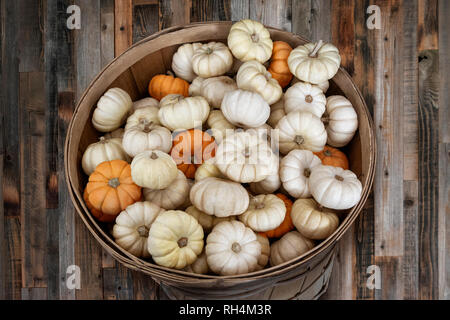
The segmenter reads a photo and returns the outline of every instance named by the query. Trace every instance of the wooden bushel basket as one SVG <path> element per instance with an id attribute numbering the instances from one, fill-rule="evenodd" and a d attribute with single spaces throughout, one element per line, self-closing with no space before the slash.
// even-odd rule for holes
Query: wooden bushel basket
<path id="1" fill-rule="evenodd" d="M 66 178 L 70 195 L 76 209 L 86 226 L 102 246 L 116 259 L 129 268 L 141 271 L 149 275 L 158 282 L 169 297 L 175 299 L 316 299 L 326 291 L 336 252 L 336 244 L 361 211 L 370 191 L 374 177 L 376 147 L 372 120 L 361 94 L 346 71 L 341 68 L 330 83 L 330 93 L 344 95 L 351 101 L 358 115 L 359 129 L 352 141 L 346 148 L 351 170 L 357 174 L 363 185 L 362 197 L 359 203 L 347 212 L 337 230 L 329 237 L 304 255 L 280 265 L 248 274 L 229 276 L 199 275 L 178 270 L 166 268 L 133 256 L 116 244 L 104 225 L 97 223 L 89 212 L 83 200 L 82 194 L 88 178 L 81 169 L 81 158 L 88 145 L 96 141 L 100 134 L 92 127 L 91 116 L 98 100 L 106 90 L 112 87 L 120 87 L 129 93 L 133 101 L 148 96 L 147 87 L 150 79 L 157 74 L 164 73 L 171 68 L 172 56 L 182 43 L 216 41 L 225 42 L 232 22 L 214 22 L 194 24 L 166 29 L 137 43 L 107 65 L 90 84 L 83 94 L 75 110 L 69 126 L 65 147 Z M 293 47 L 307 43 L 306 39 L 288 32 L 268 27 L 272 39 L 286 41 Z"/>

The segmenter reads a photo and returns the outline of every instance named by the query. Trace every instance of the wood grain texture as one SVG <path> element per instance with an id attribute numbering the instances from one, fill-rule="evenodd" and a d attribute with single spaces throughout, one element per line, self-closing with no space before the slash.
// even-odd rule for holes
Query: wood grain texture
<path id="1" fill-rule="evenodd" d="M 231 5 L 230 0 L 191 0 L 190 22 L 213 21 L 218 21 L 231 20 L 231 15 L 230 13 L 231 9 Z"/>
<path id="2" fill-rule="evenodd" d="M 132 43 L 133 36 L 132 29 L 132 17 L 133 7 L 132 0 L 115 0 L 114 13 L 115 35 L 114 39 L 115 49 L 115 56 L 119 55 L 127 49 Z"/>
<path id="3" fill-rule="evenodd" d="M 159 7 L 156 3 L 156 5 L 139 5 L 134 7 L 133 16 L 133 44 L 152 34 L 158 31 L 159 27 Z"/>
<path id="4" fill-rule="evenodd" d="M 420 51 L 427 50 L 438 49 L 438 2 L 444 2 L 446 1 L 430 0 L 418 0 L 418 38 L 419 40 L 418 47 Z"/>
<path id="5" fill-rule="evenodd" d="M 159 0 L 159 30 L 167 28 L 171 26 L 188 24 L 190 21 L 190 0 Z"/>
<path id="6" fill-rule="evenodd" d="M 249 18 L 255 20 L 259 21 L 266 25 L 285 30 L 290 31 L 292 30 L 291 23 L 291 0 L 280 0 L 268 1 L 260 0 L 250 1 L 250 14 Z"/>
<path id="7" fill-rule="evenodd" d="M 332 2 L 331 0 L 308 0 L 306 1 L 292 1 L 292 32 L 303 36 L 312 41 L 317 41 L 321 39 L 325 41 L 331 41 L 331 24 L 330 24 L 332 12 L 331 10 Z"/>

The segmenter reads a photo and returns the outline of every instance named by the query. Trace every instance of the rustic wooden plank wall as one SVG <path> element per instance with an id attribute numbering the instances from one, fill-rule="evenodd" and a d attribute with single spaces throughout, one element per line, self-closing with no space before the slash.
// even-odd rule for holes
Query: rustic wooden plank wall
<path id="1" fill-rule="evenodd" d="M 450 299 L 450 235 L 449 182 L 450 139 L 448 130 L 450 43 L 445 20 L 450 13 L 450 2 L 441 0 L 302 0 L 176 0 L 53 0 L 29 2 L 20 1 L 1 1 L 0 14 L 1 67 L 0 168 L 0 268 L 0 299 L 165 299 L 165 295 L 151 278 L 130 270 L 117 263 L 96 242 L 75 213 L 65 187 L 63 157 L 65 133 L 76 102 L 93 77 L 113 58 L 144 37 L 170 26 L 202 21 L 254 19 L 271 26 L 294 32 L 313 40 L 324 39 L 337 45 L 343 56 L 342 63 L 360 89 L 374 118 L 378 145 L 377 168 L 374 189 L 361 215 L 339 244 L 339 251 L 329 288 L 323 299 Z M 67 9 L 73 3 L 81 8 L 81 30 L 70 30 L 66 27 Z M 67 267 L 78 265 L 81 271 L 81 288 L 76 290 L 67 287 Z M 377 265 L 381 272 L 381 289 L 369 289 L 366 284 L 368 278 L 367 267 Z M 373 4 L 380 10 L 381 29 L 369 29 L 365 23 L 371 14 L 367 9 Z"/>

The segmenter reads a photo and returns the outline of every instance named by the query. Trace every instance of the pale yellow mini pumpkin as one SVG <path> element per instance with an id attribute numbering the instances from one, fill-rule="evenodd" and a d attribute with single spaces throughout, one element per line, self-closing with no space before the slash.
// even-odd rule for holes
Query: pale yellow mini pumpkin
<path id="1" fill-rule="evenodd" d="M 205 79 L 201 77 L 196 77 L 192 82 L 189 87 L 188 92 L 189 92 L 189 96 L 201 96 L 202 94 L 201 90 L 202 88 L 202 83 L 207 79 Z"/>
<path id="2" fill-rule="evenodd" d="M 207 214 L 198 209 L 193 206 L 189 206 L 186 210 L 186 214 L 187 213 L 194 217 L 199 223 L 202 226 L 205 233 L 210 233 L 214 226 L 215 226 L 221 222 L 226 221 L 231 221 L 236 220 L 236 216 L 221 217 L 217 217 L 212 215 Z"/>
<path id="3" fill-rule="evenodd" d="M 130 127 L 134 127 L 138 125 L 160 125 L 159 117 L 158 116 L 159 108 L 155 106 L 148 106 L 136 110 L 133 114 L 128 117 L 126 122 L 125 131 Z"/>
<path id="4" fill-rule="evenodd" d="M 310 250 L 314 247 L 314 242 L 301 235 L 298 231 L 291 231 L 286 233 L 283 237 L 275 242 L 271 244 L 270 261 L 271 266 L 275 266 L 291 260 L 296 258 L 302 255 Z"/>
<path id="5" fill-rule="evenodd" d="M 227 40 L 228 46 L 235 57 L 242 61 L 246 61 L 255 60 L 261 63 L 263 63 L 270 59 L 271 55 L 272 55 L 273 43 L 270 37 L 269 31 L 259 22 L 247 19 L 244 19 L 234 24 L 231 28 Z"/>
<path id="6" fill-rule="evenodd" d="M 219 169 L 225 176 L 234 181 L 245 183 L 262 181 L 269 176 L 274 174 L 278 171 L 279 163 L 278 157 L 273 153 L 268 143 L 256 134 L 241 131 L 227 136 L 218 147 L 216 152 L 215 163 Z"/>
<path id="7" fill-rule="evenodd" d="M 123 148 L 121 139 L 117 138 L 105 139 L 104 137 L 100 137 L 100 141 L 89 145 L 85 151 L 82 158 L 82 167 L 84 172 L 88 175 L 94 172 L 95 168 L 101 163 L 106 161 L 117 160 L 124 160 L 128 162 L 131 161 L 127 154 Z"/>
<path id="8" fill-rule="evenodd" d="M 239 220 L 256 232 L 265 232 L 277 228 L 284 220 L 286 212 L 286 207 L 282 199 L 272 194 L 261 194 L 263 195 L 251 196 L 249 206 L 246 212 L 239 216 Z"/>
<path id="9" fill-rule="evenodd" d="M 284 107 L 284 98 L 281 98 L 278 102 L 270 106 L 271 109 L 269 118 L 268 118 L 267 122 L 270 126 L 274 128 L 278 123 L 280 119 L 284 117 L 286 114 Z"/>
<path id="10" fill-rule="evenodd" d="M 315 86 L 321 89 L 324 94 L 326 93 L 329 88 L 330 85 L 328 80 L 323 82 L 322 82 L 318 84 L 312 84 L 310 85 Z M 294 76 L 291 82 L 291 86 L 297 83 L 308 83 L 303 81 L 302 81 L 298 79 L 295 77 Z"/>
<path id="11" fill-rule="evenodd" d="M 265 67 L 260 63 L 256 61 L 248 61 L 243 64 L 240 68 L 236 76 L 236 80 L 237 86 L 241 89 L 247 90 L 259 93 L 265 100 L 270 105 L 275 103 L 280 100 L 282 93 L 282 89 L 277 80 L 271 77 L 271 73 L 267 71 Z"/>
<path id="12" fill-rule="evenodd" d="M 311 199 L 299 199 L 294 202 L 291 213 L 292 221 L 296 228 L 301 234 L 309 239 L 320 240 L 325 239 L 333 233 L 337 228 L 339 224 L 339 218 L 334 212 L 329 209 L 321 207 L 315 200 L 310 198 Z"/>
<path id="13" fill-rule="evenodd" d="M 129 112 L 132 107 L 132 101 L 127 92 L 119 88 L 111 88 L 100 98 L 94 111 L 92 118 L 92 122 L 95 129 L 101 132 L 110 132 L 120 127 L 125 121 Z"/>
<path id="14" fill-rule="evenodd" d="M 280 167 L 280 178 L 284 188 L 293 198 L 307 198 L 311 196 L 309 185 L 309 179 L 312 169 L 316 166 L 321 165 L 321 160 L 309 150 L 292 150 L 281 160 Z"/>
<path id="15" fill-rule="evenodd" d="M 109 139 L 116 138 L 122 139 L 124 134 L 124 130 L 123 128 L 119 128 L 111 132 L 106 133 L 104 136 L 105 139 Z"/>
<path id="16" fill-rule="evenodd" d="M 326 111 L 322 118 L 326 128 L 328 137 L 327 142 L 330 145 L 336 147 L 342 147 L 348 144 L 352 139 L 358 127 L 358 120 L 357 115 L 350 101 L 342 96 L 335 95 L 327 98 Z"/>
<path id="17" fill-rule="evenodd" d="M 191 129 L 197 126 L 199 126 L 207 120 L 210 110 L 210 108 L 205 98 L 198 96 L 185 98 L 183 95 L 169 94 L 160 101 L 160 107 L 158 115 L 161 123 L 171 131 L 183 129 Z"/>
<path id="18" fill-rule="evenodd" d="M 190 192 L 190 198 L 191 202 L 195 207 L 209 215 L 213 215 L 217 217 L 226 217 L 241 214 L 247 210 L 249 203 L 249 196 L 247 191 L 241 184 L 234 182 L 212 177 L 208 177 L 195 183 Z"/>
<path id="19" fill-rule="evenodd" d="M 129 156 L 133 157 L 142 152 L 148 150 L 160 150 L 167 153 L 169 152 L 172 146 L 172 135 L 170 131 L 164 127 L 152 123 L 148 123 L 146 120 L 142 120 L 139 124 L 131 127 L 127 127 L 122 142 L 123 147 Z"/>
<path id="20" fill-rule="evenodd" d="M 212 271 L 220 275 L 234 275 L 252 272 L 258 269 L 258 261 L 261 255 L 261 245 L 258 241 L 255 233 L 239 221 L 231 221 L 229 222 L 222 222 L 215 226 L 212 231 L 207 237 L 205 250 L 207 258 L 207 263 Z"/>
<path id="21" fill-rule="evenodd" d="M 228 133 L 232 133 L 236 127 L 226 119 L 221 110 L 212 110 L 209 115 L 208 120 L 207 118 L 207 123 L 210 128 L 211 134 L 214 138 L 217 144 L 221 144 L 220 143 L 226 135 L 228 129 Z"/>
<path id="22" fill-rule="evenodd" d="M 212 158 L 207 160 L 202 164 L 198 167 L 195 173 L 195 181 L 199 181 L 209 177 L 225 178 L 225 177 L 214 163 L 216 158 Z"/>
<path id="23" fill-rule="evenodd" d="M 175 53 L 172 58 L 172 69 L 175 73 L 177 77 L 181 78 L 191 83 L 197 76 L 193 70 L 192 65 L 192 58 L 194 54 L 194 51 L 203 45 L 200 43 L 189 43 L 180 46 Z"/>
<path id="24" fill-rule="evenodd" d="M 258 233 L 257 235 L 257 239 L 261 246 L 261 254 L 258 260 L 258 266 L 255 270 L 260 270 L 264 268 L 267 264 L 269 262 L 270 250 L 270 245 L 269 241 L 267 237 Z"/>
<path id="25" fill-rule="evenodd" d="M 134 112 L 139 109 L 150 107 L 152 108 L 154 107 L 159 108 L 159 101 L 151 97 L 147 97 L 133 102 L 132 109 L 133 113 Z"/>
<path id="26" fill-rule="evenodd" d="M 206 79 L 202 82 L 201 90 L 201 94 L 207 101 L 211 107 L 216 108 L 220 108 L 224 95 L 228 92 L 238 89 L 235 81 L 231 78 L 227 76 L 221 76 L 217 77 L 214 77 Z"/>
<path id="27" fill-rule="evenodd" d="M 148 239 L 148 249 L 153 259 L 158 265 L 178 269 L 182 269 L 187 266 L 192 264 L 202 252 L 204 244 L 203 239 L 204 236 L 202 228 L 195 218 L 182 211 L 176 210 L 169 210 L 158 215 L 158 216 L 151 226 Z"/>
<path id="28" fill-rule="evenodd" d="M 296 111 L 292 111 L 282 118 L 277 124 L 276 129 L 279 129 L 279 149 L 281 153 L 286 154 L 292 150 L 297 149 L 304 149 L 316 152 L 321 151 L 325 145 L 327 140 L 327 133 L 323 124 L 320 119 L 309 112 Z"/>
<path id="29" fill-rule="evenodd" d="M 146 202 L 137 202 L 129 206 L 116 217 L 112 233 L 116 243 L 121 247 L 137 257 L 142 257 L 146 258 L 150 257 L 150 253 L 148 251 L 148 236 L 150 228 L 153 222 L 159 214 L 165 211 L 165 210 L 150 202 L 144 201 Z"/>
<path id="30" fill-rule="evenodd" d="M 168 187 L 176 178 L 178 174 L 178 170 L 175 162 L 170 155 L 158 150 L 148 150 L 136 155 L 131 164 L 131 173 L 134 183 L 141 187 L 153 189 L 163 189 Z"/>
<path id="31" fill-rule="evenodd" d="M 167 210 L 171 210 L 179 208 L 186 200 L 189 196 L 190 188 L 187 179 L 183 173 L 179 169 L 177 176 L 172 182 L 169 186 L 163 189 L 152 189 L 144 188 L 143 193 L 145 200 L 149 201 L 156 204 L 161 207 Z"/>
<path id="32" fill-rule="evenodd" d="M 327 101 L 325 96 L 321 89 L 308 83 L 304 83 L 300 82 L 289 88 L 286 92 L 284 96 L 284 104 L 285 112 L 288 113 L 295 110 L 306 111 L 313 113 L 316 116 L 320 118 L 325 111 L 326 101 Z"/>
<path id="33" fill-rule="evenodd" d="M 210 43 L 204 44 L 195 50 L 192 57 L 192 68 L 195 73 L 199 76 L 205 78 L 220 76 L 226 73 L 232 67 L 233 61 L 233 57 L 230 51 L 227 46 L 220 42 L 208 42 Z"/>
<path id="34" fill-rule="evenodd" d="M 192 264 L 185 267 L 183 270 L 189 272 L 197 274 L 208 274 L 210 271 L 207 261 L 205 250 L 202 251 L 202 252 Z"/>

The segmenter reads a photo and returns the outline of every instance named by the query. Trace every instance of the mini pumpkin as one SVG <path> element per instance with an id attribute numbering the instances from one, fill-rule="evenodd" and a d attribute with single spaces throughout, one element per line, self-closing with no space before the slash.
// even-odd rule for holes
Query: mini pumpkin
<path id="1" fill-rule="evenodd" d="M 285 217 L 282 223 L 277 227 L 271 230 L 267 231 L 263 233 L 261 233 L 269 238 L 279 238 L 288 232 L 294 229 L 294 225 L 291 218 L 292 202 L 288 197 L 283 194 L 280 193 L 274 194 L 281 199 L 284 203 L 286 208 L 286 212 Z"/>
<path id="2" fill-rule="evenodd" d="M 165 211 L 165 210 L 150 202 L 145 201 L 143 202 L 137 202 L 129 206 L 119 214 L 115 220 L 115 224 L 112 231 L 112 234 L 116 243 L 121 247 L 136 256 L 146 258 L 150 257 L 147 244 L 148 242 L 148 237 L 150 226 L 159 214 Z"/>
<path id="3" fill-rule="evenodd" d="M 309 178 L 311 174 L 311 170 L 315 167 L 321 164 L 321 160 L 311 152 L 307 150 L 293 150 L 281 160 L 280 169 L 280 178 L 284 188 L 293 198 L 307 198 L 311 196 L 309 185 Z"/>
<path id="4" fill-rule="evenodd" d="M 289 55 L 293 48 L 287 43 L 283 41 L 273 41 L 273 47 L 271 61 L 270 65 L 268 69 L 272 76 L 272 78 L 276 79 L 281 87 L 284 88 L 289 84 L 293 76 L 289 69 L 287 62 Z"/>
<path id="5" fill-rule="evenodd" d="M 205 233 L 210 233 L 211 231 L 214 227 L 215 226 L 221 222 L 226 221 L 231 221 L 236 220 L 236 216 L 221 217 L 217 217 L 212 215 L 207 214 L 198 209 L 193 206 L 189 206 L 186 210 L 186 214 L 187 213 L 194 217 L 200 224 L 202 226 Z"/>
<path id="6" fill-rule="evenodd" d="M 172 134 L 168 129 L 148 122 L 146 120 L 142 120 L 140 124 L 126 129 L 122 142 L 124 148 L 128 155 L 134 157 L 140 153 L 147 150 L 160 150 L 167 153 L 170 151 L 172 144 Z"/>
<path id="7" fill-rule="evenodd" d="M 249 206 L 246 212 L 239 216 L 239 220 L 256 232 L 263 232 L 271 230 L 279 226 L 284 220 L 286 212 L 286 207 L 283 201 L 278 197 L 272 194 L 268 194 L 266 195 L 262 194 L 250 198 Z"/>
<path id="8" fill-rule="evenodd" d="M 281 98 L 282 94 L 282 89 L 277 80 L 272 78 L 271 73 L 267 71 L 265 67 L 260 63 L 256 61 L 248 61 L 243 64 L 240 68 L 236 76 L 236 80 L 237 86 L 241 89 L 247 90 L 259 93 L 269 105 L 276 103 Z"/>
<path id="9" fill-rule="evenodd" d="M 286 114 L 284 106 L 284 99 L 282 98 L 276 103 L 270 106 L 271 109 L 269 118 L 268 118 L 267 122 L 270 126 L 274 128 L 277 124 L 281 118 L 283 118 Z"/>
<path id="10" fill-rule="evenodd" d="M 142 187 L 153 189 L 165 189 L 176 179 L 178 172 L 175 161 L 168 154 L 158 150 L 149 150 L 142 152 L 135 156 L 131 164 L 131 174 L 135 183 Z"/>
<path id="11" fill-rule="evenodd" d="M 279 174 L 278 172 L 273 173 L 275 174 L 270 175 L 263 180 L 258 182 L 254 182 L 250 183 L 250 190 L 255 194 L 269 194 L 274 192 L 279 189 L 281 183 L 280 179 Z"/>
<path id="12" fill-rule="evenodd" d="M 207 263 L 212 271 L 220 275 L 234 275 L 252 272 L 259 268 L 258 264 L 261 254 L 261 245 L 258 241 L 255 233 L 239 221 L 222 222 L 215 226 L 213 230 L 208 236 L 206 240 L 206 249 Z"/>
<path id="13" fill-rule="evenodd" d="M 162 99 L 160 103 L 160 107 L 158 115 L 160 121 L 164 126 L 173 131 L 177 130 L 190 129 L 199 126 L 207 120 L 210 110 L 210 108 L 205 98 L 198 96 L 185 98 L 181 95 L 169 94 Z"/>
<path id="14" fill-rule="evenodd" d="M 230 51 L 227 46 L 222 43 L 218 42 L 211 42 L 202 45 L 195 50 L 192 57 L 192 67 L 194 72 L 199 76 L 205 78 L 220 76 L 224 74 L 232 67 L 233 63 L 233 57 Z"/>
<path id="15" fill-rule="evenodd" d="M 201 96 L 202 94 L 201 90 L 202 88 L 203 81 L 207 80 L 201 77 L 196 77 L 192 82 L 189 87 L 188 93 L 189 91 L 189 96 Z"/>
<path id="16" fill-rule="evenodd" d="M 92 214 L 101 213 L 103 216 L 94 216 L 100 221 L 111 221 L 123 210 L 128 206 L 138 201 L 141 197 L 141 188 L 132 181 L 131 174 L 131 170 L 130 166 L 126 161 L 120 160 L 104 161 L 97 166 L 95 170 L 89 177 L 89 181 L 86 186 L 86 197 L 88 201 L 96 211 L 91 211 Z"/>
<path id="17" fill-rule="evenodd" d="M 189 188 L 188 195 L 185 200 L 183 204 L 179 206 L 179 208 L 177 209 L 184 210 L 193 204 L 190 201 L 189 194 L 191 189 L 195 182 L 193 179 L 187 179 L 188 187 Z"/>
<path id="18" fill-rule="evenodd" d="M 329 236 L 336 230 L 339 224 L 339 218 L 334 212 L 329 209 L 326 209 L 320 206 L 315 200 L 310 198 L 311 199 L 300 199 L 296 200 L 292 208 L 292 212 L 291 214 L 293 223 L 298 231 L 304 236 L 309 239 L 318 240 L 326 239 Z"/>
<path id="19" fill-rule="evenodd" d="M 175 53 L 172 58 L 172 69 L 178 77 L 187 81 L 192 82 L 196 76 L 197 76 L 193 70 L 192 65 L 192 58 L 194 54 L 194 51 L 203 45 L 200 43 L 188 43 L 180 46 Z"/>
<path id="20" fill-rule="evenodd" d="M 337 147 L 342 147 L 348 144 L 353 137 L 358 127 L 358 120 L 357 115 L 350 101 L 346 97 L 335 95 L 327 98 L 326 111 L 322 118 L 324 124 L 328 135 L 327 143 L 332 146 Z"/>
<path id="21" fill-rule="evenodd" d="M 261 254 L 258 260 L 258 266 L 255 270 L 260 270 L 264 268 L 267 264 L 269 262 L 270 250 L 270 244 L 268 238 L 263 234 L 259 233 L 257 234 L 256 234 L 258 242 L 260 243 L 261 247 Z"/>
<path id="22" fill-rule="evenodd" d="M 195 183 L 190 192 L 190 198 L 191 202 L 195 207 L 209 215 L 213 215 L 217 217 L 226 217 L 241 214 L 246 211 L 249 205 L 249 195 L 245 188 L 239 183 L 213 177 L 208 177 Z"/>
<path id="23" fill-rule="evenodd" d="M 271 245 L 270 260 L 271 266 L 276 266 L 300 256 L 312 249 L 314 246 L 314 242 L 301 235 L 298 231 L 291 231 L 286 233 L 283 237 L 275 242 Z"/>
<path id="24" fill-rule="evenodd" d="M 124 130 L 123 128 L 119 128 L 115 130 L 107 133 L 104 136 L 105 139 L 110 139 L 117 138 L 122 139 L 124 134 Z"/>
<path id="25" fill-rule="evenodd" d="M 310 112 L 316 116 L 320 118 L 325 111 L 326 101 L 327 101 L 325 96 L 321 89 L 308 83 L 304 83 L 300 82 L 290 87 L 286 92 L 284 96 L 284 104 L 285 112 L 288 113 L 295 110 L 306 111 Z"/>
<path id="26" fill-rule="evenodd" d="M 185 267 L 183 270 L 189 272 L 197 274 L 207 274 L 210 272 L 205 251 L 204 249 L 202 252 L 193 263 Z"/>
<path id="27" fill-rule="evenodd" d="M 258 127 L 264 124 L 270 116 L 270 107 L 260 94 L 253 92 L 239 89 L 226 93 L 222 101 L 221 109 L 226 119 L 235 126 L 242 127 Z"/>
<path id="28" fill-rule="evenodd" d="M 350 169 L 349 168 L 349 163 L 347 158 L 345 154 L 339 150 L 335 148 L 329 146 L 325 146 L 323 150 L 319 152 L 315 152 L 314 154 L 319 157 L 319 158 L 322 162 L 323 165 L 327 165 L 340 167 L 346 170 Z"/>
<path id="29" fill-rule="evenodd" d="M 158 107 L 154 106 L 150 106 L 146 107 L 143 107 L 136 110 L 133 114 L 128 117 L 126 122 L 125 131 L 129 128 L 132 127 L 139 125 L 159 125 L 160 123 L 158 115 L 159 109 Z"/>
<path id="30" fill-rule="evenodd" d="M 225 177 L 221 172 L 217 166 L 215 164 L 215 159 L 213 158 L 208 160 L 207 160 L 200 165 L 197 169 L 195 173 L 195 181 L 199 181 L 209 177 L 225 178 Z"/>
<path id="31" fill-rule="evenodd" d="M 220 76 L 218 77 L 214 77 L 206 79 L 202 82 L 201 91 L 200 95 L 204 97 L 212 108 L 220 108 L 224 95 L 228 92 L 238 89 L 235 81 L 231 78 L 227 76 Z"/>
<path id="32" fill-rule="evenodd" d="M 327 133 L 323 124 L 318 117 L 309 112 L 296 111 L 292 111 L 281 119 L 276 126 L 276 129 L 279 129 L 279 148 L 281 153 L 286 154 L 295 149 L 304 149 L 316 152 L 322 150 L 326 143 L 327 137 Z"/>
<path id="33" fill-rule="evenodd" d="M 132 101 L 127 92 L 119 88 L 111 88 L 103 94 L 103 95 L 99 100 L 92 116 L 92 122 L 95 129 L 101 132 L 110 132 L 120 127 L 125 121 L 129 112 L 132 107 Z"/>
<path id="34" fill-rule="evenodd" d="M 348 209 L 356 205 L 359 201 L 361 197 L 362 185 L 355 174 L 349 170 L 345 170 L 339 167 L 320 165 L 312 168 L 309 183 L 310 190 L 312 195 L 317 202 L 323 206 L 331 209 L 342 210 Z"/>
<path id="35" fill-rule="evenodd" d="M 173 142 L 173 146 L 170 153 L 172 157 L 175 161 L 179 170 L 181 170 L 186 176 L 186 177 L 191 179 L 195 178 L 195 173 L 198 167 L 205 161 L 214 157 L 216 149 L 216 145 L 213 138 L 207 133 L 196 129 L 189 129 L 191 130 L 184 131 L 176 135 Z"/>
<path id="36" fill-rule="evenodd" d="M 141 99 L 133 102 L 132 108 L 133 112 L 134 112 L 139 109 L 150 107 L 154 107 L 159 108 L 159 101 L 155 99 L 150 97 L 146 97 L 146 98 Z"/>
<path id="37" fill-rule="evenodd" d="M 300 80 L 314 84 L 318 84 L 334 77 L 339 68 L 341 59 L 339 54 L 339 50 L 336 47 L 329 43 L 325 43 L 321 40 L 316 43 L 309 43 L 299 46 L 293 50 L 291 52 L 288 58 L 288 63 L 290 71 Z"/>
<path id="38" fill-rule="evenodd" d="M 166 96 L 170 94 L 174 94 L 181 95 L 186 97 L 188 96 L 189 84 L 188 82 L 182 79 L 169 75 L 160 74 L 153 77 L 149 84 L 148 89 L 150 96 L 160 101 Z"/>
<path id="39" fill-rule="evenodd" d="M 236 127 L 226 119 L 221 110 L 212 110 L 209 115 L 208 120 L 207 118 L 207 123 L 210 128 L 210 133 L 214 138 L 219 145 L 220 143 L 226 135 L 228 130 L 228 133 L 232 133 Z"/>
<path id="40" fill-rule="evenodd" d="M 202 228 L 194 218 L 185 212 L 177 210 L 169 210 L 158 215 L 150 228 L 148 240 L 148 249 L 153 259 L 158 265 L 178 269 L 182 269 L 187 266 L 192 264 L 202 252 L 204 244 L 203 239 L 204 236 Z"/>
<path id="41" fill-rule="evenodd" d="M 189 196 L 190 187 L 188 183 L 187 179 L 183 173 L 179 169 L 177 176 L 172 182 L 169 186 L 163 189 L 152 189 L 144 188 L 143 192 L 145 200 L 149 201 L 156 204 L 161 207 L 167 210 L 172 210 L 177 208 L 181 206 L 186 200 Z"/>
<path id="42" fill-rule="evenodd" d="M 105 161 L 118 160 L 130 161 L 129 157 L 125 151 L 122 147 L 122 143 L 121 139 L 117 138 L 105 139 L 104 137 L 100 137 L 99 142 L 94 143 L 89 145 L 85 151 L 82 158 L 82 167 L 84 172 L 88 175 L 92 174 L 97 166 L 101 163 Z"/>
<path id="43" fill-rule="evenodd" d="M 320 88 L 324 94 L 326 93 L 329 88 L 330 85 L 328 80 L 325 81 L 317 84 L 310 84 L 313 86 Z M 295 77 L 294 76 L 291 82 L 291 86 L 296 84 L 297 83 L 307 83 L 305 82 L 300 80 Z"/>
<path id="44" fill-rule="evenodd" d="M 242 61 L 246 61 L 255 60 L 261 63 L 263 63 L 270 59 L 272 53 L 273 45 L 269 31 L 259 22 L 247 19 L 245 19 L 235 23 L 234 23 L 230 30 L 227 41 L 228 46 L 235 57 Z"/>

